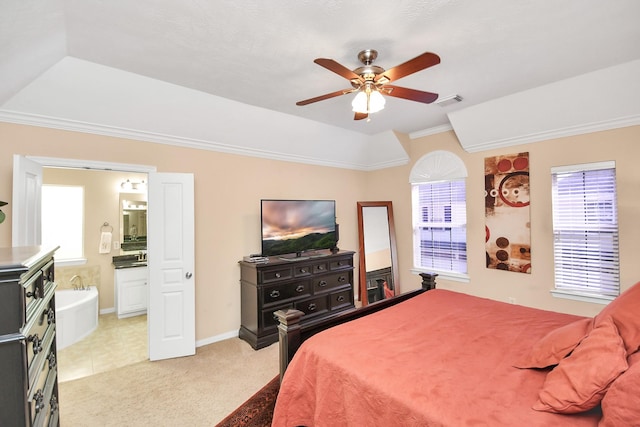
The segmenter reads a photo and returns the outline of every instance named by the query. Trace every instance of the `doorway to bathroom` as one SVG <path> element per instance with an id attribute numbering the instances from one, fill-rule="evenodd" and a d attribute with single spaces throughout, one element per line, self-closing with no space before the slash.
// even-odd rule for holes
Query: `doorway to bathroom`
<path id="1" fill-rule="evenodd" d="M 149 210 L 149 234 L 158 236 L 149 245 L 149 276 L 148 297 L 150 312 L 147 322 L 148 334 L 148 354 L 151 361 L 195 354 L 195 303 L 194 190 L 194 176 L 188 173 L 157 173 L 155 167 L 95 161 L 38 157 L 27 158 L 14 154 L 14 177 L 12 239 L 13 245 L 29 245 L 40 244 L 40 191 L 42 183 L 42 168 L 46 167 L 114 171 L 149 172 L 149 199 L 153 201 L 155 208 Z M 182 271 L 182 276 L 174 274 Z"/>
<path id="2" fill-rule="evenodd" d="M 58 348 L 58 363 L 59 381 L 68 381 L 118 368 L 148 359 L 148 333 L 146 313 L 119 318 L 117 311 L 118 294 L 114 274 L 113 256 L 132 255 L 146 258 L 146 249 L 146 211 L 147 189 L 144 183 L 148 182 L 147 174 L 127 172 L 71 168 L 44 167 L 42 177 L 43 190 L 42 205 L 42 228 L 43 244 L 46 244 L 52 227 L 63 222 L 66 217 L 74 217 L 79 224 L 79 255 L 73 259 L 65 259 L 63 251 L 56 259 L 56 281 L 59 290 L 76 288 L 80 282 L 85 287 L 96 287 L 99 294 L 98 326 L 93 332 L 67 347 Z M 55 208 L 55 204 L 47 204 L 47 190 L 55 187 L 80 188 L 82 192 L 81 204 L 75 208 L 78 212 L 70 212 L 66 209 Z M 135 200 L 135 206 L 145 205 L 145 212 L 132 210 L 131 205 Z M 73 204 L 57 200 L 57 206 L 73 206 Z M 55 236 L 55 242 L 65 241 L 65 236 Z M 59 321 L 75 321 L 66 317 L 58 316 Z M 132 212 L 137 213 L 134 219 L 128 218 Z M 130 231 L 135 227 L 135 241 Z M 111 242 L 106 242 L 104 238 L 106 232 Z M 78 277 L 80 281 L 71 282 L 72 277 Z M 146 291 L 144 296 L 146 308 Z"/>

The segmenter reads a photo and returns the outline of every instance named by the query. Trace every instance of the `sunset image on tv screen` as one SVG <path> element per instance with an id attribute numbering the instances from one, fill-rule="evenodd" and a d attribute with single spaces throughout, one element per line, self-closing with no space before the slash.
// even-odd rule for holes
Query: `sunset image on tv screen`
<path id="1" fill-rule="evenodd" d="M 262 200 L 262 237 L 263 255 L 274 255 L 318 249 L 329 249 L 336 245 L 335 232 L 335 202 L 327 200 Z"/>

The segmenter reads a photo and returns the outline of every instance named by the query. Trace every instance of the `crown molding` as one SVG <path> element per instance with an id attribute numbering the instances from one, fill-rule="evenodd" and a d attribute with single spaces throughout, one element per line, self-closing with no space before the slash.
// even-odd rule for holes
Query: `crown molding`
<path id="1" fill-rule="evenodd" d="M 465 147 L 465 151 L 470 153 L 483 151 L 548 140 L 602 131 L 604 131 L 631 126 L 640 125 L 640 115 L 635 115 L 631 116 L 598 122 L 589 123 L 525 135 L 497 140 L 489 141 L 483 143 Z"/>
<path id="2" fill-rule="evenodd" d="M 453 130 L 452 124 L 444 124 L 446 125 L 441 125 L 410 133 L 409 137 L 411 140 L 426 136 L 428 136 L 448 131 Z"/>
<path id="3" fill-rule="evenodd" d="M 361 163 L 333 161 L 316 158 L 258 149 L 231 145 L 217 142 L 144 131 L 123 128 L 60 118 L 5 110 L 0 109 L 0 121 L 4 122 L 78 132 L 156 143 L 195 149 L 213 151 L 231 154 L 275 160 L 330 167 L 362 171 L 368 171 L 405 164 L 408 162 L 404 159 L 391 161 L 372 165 Z"/>
<path id="4" fill-rule="evenodd" d="M 495 149 L 559 138 L 615 129 L 618 128 L 640 125 L 640 115 L 633 115 L 631 116 L 598 122 L 589 123 L 525 135 L 490 141 L 472 146 L 465 147 L 465 151 L 471 153 Z M 411 140 L 440 133 L 451 130 L 456 130 L 450 125 L 443 125 L 414 132 L 409 134 Z"/>

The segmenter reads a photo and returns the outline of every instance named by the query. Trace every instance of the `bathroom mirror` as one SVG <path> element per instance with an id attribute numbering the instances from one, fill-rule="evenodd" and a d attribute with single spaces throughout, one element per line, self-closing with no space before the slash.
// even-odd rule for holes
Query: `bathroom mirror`
<path id="1" fill-rule="evenodd" d="M 363 306 L 399 294 L 395 231 L 393 216 L 392 201 L 363 202 L 357 202 L 358 214 L 359 246 L 359 266 L 360 298 Z"/>
<path id="2" fill-rule="evenodd" d="M 120 195 L 121 221 L 120 227 L 121 239 L 121 252 L 124 253 L 134 251 L 147 250 L 147 205 L 146 196 L 139 194 L 129 194 L 123 193 Z"/>

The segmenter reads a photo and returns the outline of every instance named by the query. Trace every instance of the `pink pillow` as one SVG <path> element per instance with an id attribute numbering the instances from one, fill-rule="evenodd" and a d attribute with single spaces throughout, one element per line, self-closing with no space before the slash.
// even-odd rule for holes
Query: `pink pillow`
<path id="1" fill-rule="evenodd" d="M 546 335 L 533 346 L 530 353 L 523 357 L 514 366 L 518 368 L 544 368 L 549 366 L 556 365 L 572 351 L 587 335 L 591 331 L 593 324 L 593 318 L 585 318 L 573 322 L 553 330 Z"/>
<path id="2" fill-rule="evenodd" d="M 538 401 L 532 406 L 535 410 L 567 414 L 582 412 L 593 408 L 599 404 L 607 390 L 613 381 L 628 368 L 626 353 L 623 342 L 611 317 L 610 316 L 603 319 L 575 349 L 571 355 L 561 361 L 547 376 L 540 392 Z"/>
<path id="3" fill-rule="evenodd" d="M 635 352 L 640 346 L 640 317 L 638 307 L 640 307 L 640 281 L 619 296 L 605 307 L 602 310 L 594 319 L 594 328 L 603 321 L 605 317 L 610 316 L 612 317 L 624 342 L 628 354 Z"/>
<path id="4" fill-rule="evenodd" d="M 640 421 L 640 405 L 638 401 L 640 394 L 640 352 L 637 352 L 628 358 L 630 368 L 614 381 L 604 397 L 602 401 L 602 406 L 603 416 L 598 427 L 613 427 L 639 425 Z"/>

